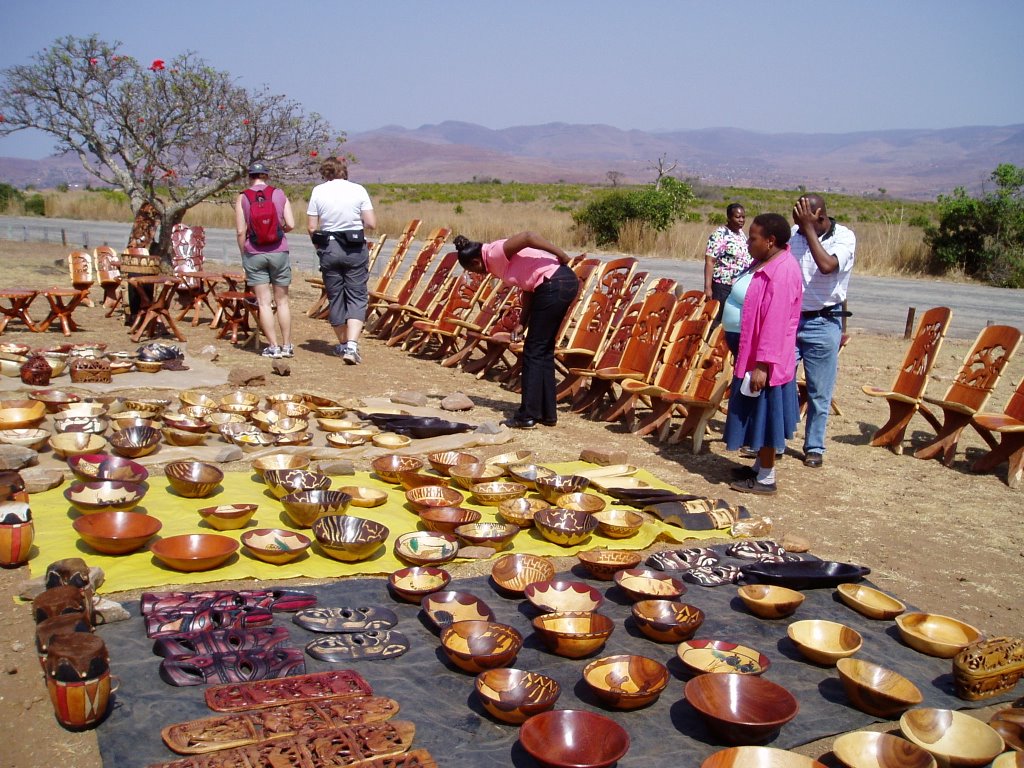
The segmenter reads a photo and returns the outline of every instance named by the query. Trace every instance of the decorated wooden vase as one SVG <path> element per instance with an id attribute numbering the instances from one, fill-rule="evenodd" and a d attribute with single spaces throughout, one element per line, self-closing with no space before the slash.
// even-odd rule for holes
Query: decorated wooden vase
<path id="1" fill-rule="evenodd" d="M 56 635 L 50 640 L 45 664 L 47 687 L 57 720 L 64 727 L 75 730 L 96 727 L 105 717 L 109 708 L 111 694 L 116 688 L 112 683 L 106 646 L 99 636 L 83 632 Z"/>
<path id="2" fill-rule="evenodd" d="M 34 536 L 34 524 L 32 520 L 24 522 L 9 524 L 0 524 L 0 566 L 15 566 L 23 564 L 30 559 Z"/>

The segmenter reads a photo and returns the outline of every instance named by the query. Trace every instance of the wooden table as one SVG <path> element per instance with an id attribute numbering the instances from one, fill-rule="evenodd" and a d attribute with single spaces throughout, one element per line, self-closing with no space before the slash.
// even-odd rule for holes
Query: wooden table
<path id="1" fill-rule="evenodd" d="M 139 342 L 146 333 L 153 337 L 158 333 L 157 328 L 161 324 L 171 331 L 178 340 L 183 342 L 187 339 L 179 332 L 170 313 L 170 306 L 180 282 L 178 278 L 164 275 L 129 277 L 129 285 L 134 288 L 140 302 L 139 310 L 130 331 L 130 337 L 133 342 Z"/>
<path id="2" fill-rule="evenodd" d="M 87 291 L 70 288 L 50 288 L 42 292 L 50 306 L 50 311 L 47 317 L 36 326 L 35 331 L 46 332 L 54 321 L 59 321 L 64 336 L 70 336 L 72 332 L 80 329 L 73 319 L 73 313 L 87 297 Z"/>
<path id="3" fill-rule="evenodd" d="M 193 328 L 198 325 L 203 304 L 212 312 L 212 325 L 216 325 L 220 311 L 216 305 L 216 286 L 225 279 L 225 274 L 218 272 L 197 271 L 177 274 L 184 284 L 180 287 L 186 304 L 177 317 L 178 321 L 184 320 L 189 311 L 193 312 L 192 324 Z"/>
<path id="4" fill-rule="evenodd" d="M 243 344 L 252 338 L 254 330 L 250 324 L 250 303 L 255 301 L 254 294 L 241 291 L 223 291 L 216 297 L 222 311 L 221 316 L 223 326 L 216 336 L 220 339 L 229 336 L 232 344 L 237 344 L 240 332 L 246 335 Z"/>
<path id="5" fill-rule="evenodd" d="M 11 319 L 17 319 L 24 323 L 30 330 L 35 331 L 39 330 L 29 316 L 28 309 L 38 294 L 37 290 L 21 289 L 0 290 L 0 334 L 2 334 Z M 4 301 L 9 302 L 10 306 L 4 306 Z"/>

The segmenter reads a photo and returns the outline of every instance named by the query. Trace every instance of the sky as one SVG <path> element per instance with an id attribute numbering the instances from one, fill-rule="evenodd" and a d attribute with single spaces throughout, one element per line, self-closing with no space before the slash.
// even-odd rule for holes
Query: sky
<path id="1" fill-rule="evenodd" d="M 517 0 L 377 0 L 373 3 L 318 0 L 265 4 L 219 0 L 127 3 L 122 0 L 19 0 L 5 4 L 0 31 L 0 70 L 26 62 L 61 36 L 97 34 L 144 62 L 192 50 L 248 87 L 265 84 L 275 93 L 286 94 L 350 134 L 394 124 L 408 128 L 455 119 L 494 128 L 562 122 L 654 131 L 730 127 L 765 132 L 838 133 L 882 129 L 1024 124 L 1024 49 L 1019 38 L 1024 25 L 1022 0 L 819 0 L 815 3 L 790 0 Z M 0 156 L 35 158 L 49 154 L 53 143 L 43 135 L 24 132 L 0 139 Z"/>

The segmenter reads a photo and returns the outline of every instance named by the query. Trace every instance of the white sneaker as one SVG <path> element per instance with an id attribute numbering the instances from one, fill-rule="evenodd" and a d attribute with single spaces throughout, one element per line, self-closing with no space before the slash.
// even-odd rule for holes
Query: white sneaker
<path id="1" fill-rule="evenodd" d="M 357 346 L 350 344 L 344 351 L 342 358 L 345 363 L 349 365 L 357 365 L 361 364 L 361 356 Z"/>
<path id="2" fill-rule="evenodd" d="M 268 346 L 261 353 L 263 357 L 268 358 L 272 358 L 276 359 L 282 357 L 282 351 L 280 347 L 276 346 Z"/>
<path id="3" fill-rule="evenodd" d="M 294 358 L 294 349 L 293 345 L 289 344 L 281 346 L 280 356 L 286 358 Z"/>

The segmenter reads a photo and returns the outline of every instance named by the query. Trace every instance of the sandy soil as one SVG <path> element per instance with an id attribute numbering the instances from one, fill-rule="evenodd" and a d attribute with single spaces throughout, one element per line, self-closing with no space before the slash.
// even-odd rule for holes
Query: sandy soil
<path id="1" fill-rule="evenodd" d="M 779 494 L 772 498 L 742 498 L 755 513 L 772 518 L 775 538 L 789 532 L 805 536 L 819 557 L 866 564 L 874 570 L 870 578 L 882 588 L 925 610 L 953 615 L 993 634 L 1024 635 L 1024 613 L 1018 609 L 1024 590 L 1024 532 L 1019 523 L 1021 495 L 1005 486 L 1005 465 L 994 475 L 974 475 L 967 468 L 985 446 L 973 432 L 965 434 L 953 468 L 900 455 L 868 446 L 869 435 L 885 419 L 886 403 L 861 394 L 861 384 L 890 385 L 906 348 L 904 339 L 855 334 L 843 355 L 837 398 L 844 415 L 831 418 L 825 467 L 817 470 L 805 468 L 799 460 L 800 434 L 779 467 Z M 412 387 L 434 397 L 462 390 L 477 403 L 472 419 L 493 419 L 512 414 L 518 398 L 494 383 L 414 359 L 369 338 L 364 344 L 364 365 L 348 368 L 330 354 L 333 339 L 326 325 L 303 316 L 318 292 L 298 275 L 292 293 L 296 331 L 296 353 L 288 379 L 272 376 L 269 361 L 214 339 L 207 323 L 183 328 L 192 349 L 216 342 L 224 367 L 248 366 L 267 373 L 267 385 L 253 390 L 263 394 L 282 390 L 323 389 L 328 380 L 335 395 L 384 395 Z M 20 768 L 73 764 L 85 768 L 101 765 L 94 733 L 71 734 L 56 725 L 34 652 L 32 623 L 26 606 L 11 600 L 28 574 L 25 567 L 0 571 L 0 764 Z M 705 451 L 694 456 L 687 447 L 662 445 L 630 435 L 621 428 L 564 413 L 557 428 L 522 432 L 509 447 L 531 448 L 547 461 L 570 460 L 586 445 L 626 450 L 630 461 L 690 492 L 740 501 L 728 488 L 729 470 L 737 461 L 716 436 L 705 442 Z M 0 247 L 5 267 L 4 285 L 40 288 L 68 283 L 62 247 L 4 242 Z M 82 327 L 72 341 L 105 340 L 114 348 L 134 350 L 122 324 L 96 308 L 78 311 Z M 935 366 L 931 391 L 940 395 L 959 366 L 969 342 L 947 341 Z M 1024 373 L 1023 354 L 1009 366 L 990 406 L 999 411 Z M 39 345 L 63 343 L 64 337 L 54 329 L 44 336 L 17 329 L 12 323 L 3 338 Z M 911 443 L 920 445 L 928 436 L 928 425 L 918 417 L 910 430 Z M 799 750 L 818 757 L 829 750 L 825 740 Z M 489 570 L 487 563 L 455 568 L 457 576 Z"/>

